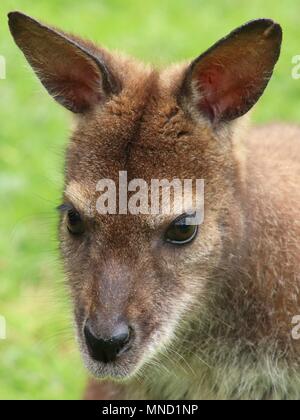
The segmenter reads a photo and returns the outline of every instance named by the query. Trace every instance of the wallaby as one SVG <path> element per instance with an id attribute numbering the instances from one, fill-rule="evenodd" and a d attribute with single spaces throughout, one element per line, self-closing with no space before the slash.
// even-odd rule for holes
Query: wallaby
<path id="1" fill-rule="evenodd" d="M 300 342 L 292 337 L 293 317 L 300 313 L 300 257 L 299 246 L 300 224 L 300 128 L 295 125 L 273 124 L 248 129 L 246 114 L 262 94 L 267 85 L 279 56 L 282 38 L 281 26 L 269 19 L 254 20 L 235 30 L 193 61 L 159 70 L 42 24 L 19 12 L 11 12 L 9 16 L 9 26 L 15 41 L 49 93 L 61 104 L 75 115 L 75 125 L 66 154 L 65 186 L 62 204 L 59 208 L 60 220 L 59 234 L 66 275 L 72 294 L 78 339 L 85 364 L 93 376 L 84 396 L 89 399 L 300 399 Z M 97 184 L 100 179 L 118 180 L 119 171 L 127 171 L 128 179 L 204 179 L 204 217 L 202 224 L 186 224 L 187 214 L 101 214 L 96 211 Z"/>

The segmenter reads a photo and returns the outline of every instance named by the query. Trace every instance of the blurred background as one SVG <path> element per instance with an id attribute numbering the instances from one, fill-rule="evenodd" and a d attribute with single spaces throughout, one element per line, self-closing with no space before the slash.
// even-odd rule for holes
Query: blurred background
<path id="1" fill-rule="evenodd" d="M 63 179 L 63 157 L 71 120 L 70 115 L 50 98 L 40 85 L 12 40 L 7 27 L 7 11 L 19 10 L 54 25 L 101 43 L 106 47 L 119 50 L 160 66 L 179 60 L 196 57 L 218 39 L 245 22 L 254 18 L 263 17 L 273 18 L 283 26 L 284 38 L 282 54 L 274 76 L 265 94 L 256 107 L 253 116 L 254 122 L 259 123 L 277 120 L 300 122 L 300 80 L 292 77 L 293 57 L 300 54 L 299 0 L 252 0 L 244 3 L 239 0 L 149 0 L 145 1 L 131 0 L 0 0 L 0 55 L 6 58 L 6 80 L 0 80 L 0 204 L 0 315 L 5 317 L 7 325 L 7 340 L 0 340 L 0 399 L 77 399 L 81 397 L 87 376 L 80 359 L 73 333 L 72 318 L 59 257 L 56 235 L 57 216 L 55 208 L 60 202 Z"/>

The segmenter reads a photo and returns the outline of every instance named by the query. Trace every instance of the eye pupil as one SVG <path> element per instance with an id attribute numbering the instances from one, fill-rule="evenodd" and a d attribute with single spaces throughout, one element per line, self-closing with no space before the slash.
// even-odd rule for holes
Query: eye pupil
<path id="1" fill-rule="evenodd" d="M 79 215 L 76 211 L 72 210 L 70 210 L 68 214 L 69 223 L 72 225 L 74 225 L 80 221 L 81 219 Z"/>
<path id="2" fill-rule="evenodd" d="M 177 230 L 182 233 L 185 234 L 183 233 L 189 232 L 189 231 L 191 227 L 192 226 L 184 225 L 179 225 L 175 227 L 177 228 Z"/>
<path id="3" fill-rule="evenodd" d="M 182 218 L 173 222 L 168 228 L 165 236 L 165 240 L 170 243 L 175 244 L 181 245 L 186 244 L 192 241 L 195 237 L 197 233 L 198 229 L 197 225 L 187 224 L 187 217 L 182 217 Z"/>
<path id="4" fill-rule="evenodd" d="M 79 213 L 75 210 L 74 211 L 73 209 L 68 211 L 67 220 L 67 227 L 70 233 L 77 235 L 83 233 L 84 229 L 83 222 L 81 218 Z"/>

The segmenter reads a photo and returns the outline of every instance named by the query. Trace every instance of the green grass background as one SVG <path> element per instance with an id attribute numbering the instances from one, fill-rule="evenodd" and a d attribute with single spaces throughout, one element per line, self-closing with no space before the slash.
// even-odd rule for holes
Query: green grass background
<path id="1" fill-rule="evenodd" d="M 7 340 L 0 341 L 0 399 L 76 399 L 81 397 L 87 375 L 83 368 L 73 335 L 71 312 L 63 282 L 63 276 L 57 251 L 55 206 L 59 204 L 62 185 L 63 157 L 70 120 L 69 114 L 50 99 L 32 74 L 10 36 L 7 26 L 7 11 L 20 10 L 57 26 L 97 41 L 108 47 L 132 54 L 146 61 L 162 65 L 178 60 L 196 57 L 219 38 L 246 21 L 260 17 L 270 17 L 281 23 L 285 32 L 282 54 L 274 76 L 263 98 L 255 108 L 254 120 L 259 123 L 274 120 L 300 121 L 300 80 L 293 80 L 291 76 L 293 56 L 300 54 L 299 0 L 254 0 L 242 2 L 238 0 L 169 0 L 126 1 L 116 0 L 0 0 L 0 52 L 7 60 L 7 79 L 0 81 L 0 297 L 0 313 L 7 319 Z"/>

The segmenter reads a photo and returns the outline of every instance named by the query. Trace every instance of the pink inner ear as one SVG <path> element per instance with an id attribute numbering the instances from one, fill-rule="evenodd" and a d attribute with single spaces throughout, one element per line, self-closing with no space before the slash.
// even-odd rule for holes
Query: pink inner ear
<path id="1" fill-rule="evenodd" d="M 198 105 L 202 112 L 207 113 L 213 122 L 221 120 L 224 117 L 229 117 L 232 113 L 236 114 L 246 100 L 245 96 L 247 93 L 248 88 L 245 81 L 238 72 L 238 68 L 236 73 L 232 71 L 227 70 L 225 66 L 216 65 L 200 71 L 196 77 L 198 81 L 197 85 L 201 96 Z M 252 83 L 252 80 L 247 80 L 247 84 Z"/>
<path id="2" fill-rule="evenodd" d="M 67 76 L 65 78 L 61 77 L 62 78 L 56 80 L 55 84 L 55 88 L 53 90 L 57 92 L 56 97 L 60 99 L 64 104 L 64 105 L 68 105 L 73 108 L 75 112 L 83 112 L 88 109 L 95 105 L 101 101 L 101 95 L 88 84 L 79 79 L 72 79 Z"/>
<path id="3" fill-rule="evenodd" d="M 64 105 L 76 112 L 83 112 L 99 102 L 103 99 L 101 96 L 101 80 L 99 75 L 96 71 L 93 66 L 88 63 L 82 63 L 78 60 L 75 60 L 72 64 L 58 63 L 53 63 L 55 66 L 50 76 L 46 74 L 46 83 L 50 89 L 51 93 Z"/>

